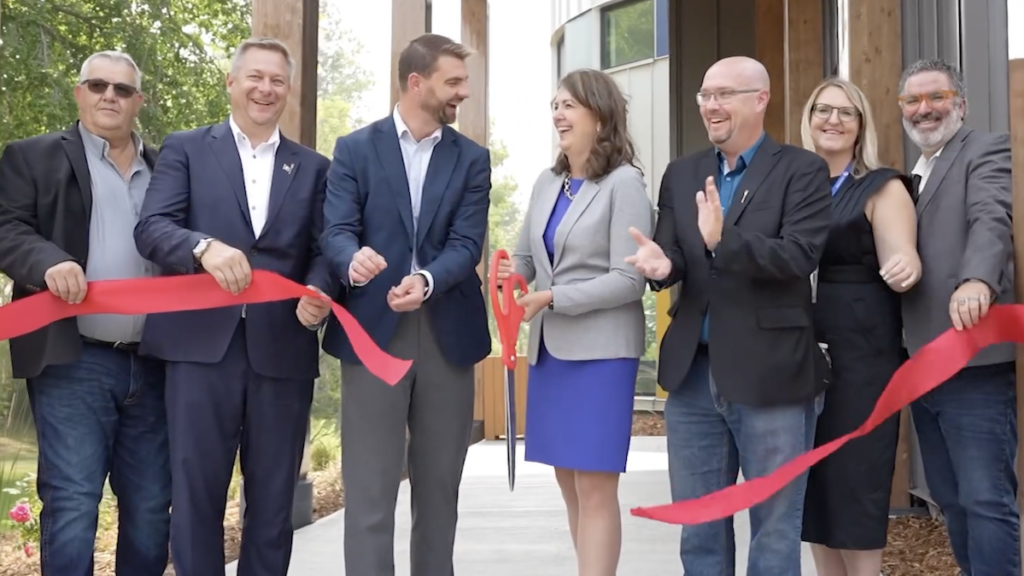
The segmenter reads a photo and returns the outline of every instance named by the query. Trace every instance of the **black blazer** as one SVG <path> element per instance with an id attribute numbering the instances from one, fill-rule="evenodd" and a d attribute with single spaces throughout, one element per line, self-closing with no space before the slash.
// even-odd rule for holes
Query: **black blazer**
<path id="1" fill-rule="evenodd" d="M 662 282 L 651 282 L 655 291 L 680 283 L 680 294 L 669 311 L 671 321 L 661 344 L 658 373 L 659 383 L 669 393 L 680 386 L 690 369 L 699 340 L 705 310 L 711 305 L 709 354 L 715 385 L 726 401 L 762 406 L 798 403 L 813 398 L 828 384 L 827 363 L 816 342 L 813 327 L 810 277 L 823 253 L 832 217 L 829 172 L 825 160 L 805 149 L 778 144 L 766 135 L 745 173 L 726 215 L 722 238 L 713 255 L 707 251 L 697 225 L 696 192 L 704 188 L 706 177 L 715 175 L 719 164 L 713 149 L 670 162 L 662 181 L 659 202 L 659 217 L 654 238 L 673 262 L 673 274 Z"/>
<path id="2" fill-rule="evenodd" d="M 89 225 L 92 207 L 91 177 L 77 121 L 70 129 L 9 143 L 0 159 L 0 270 L 14 281 L 13 299 L 17 300 L 47 289 L 44 280 L 46 270 L 63 261 L 74 260 L 86 268 L 89 249 Z M 47 365 L 73 362 L 80 356 L 81 344 L 76 318 L 67 318 L 10 341 L 13 376 L 17 378 L 31 378 L 39 375 Z M 143 158 L 152 171 L 157 157 L 156 149 L 144 145 Z"/>

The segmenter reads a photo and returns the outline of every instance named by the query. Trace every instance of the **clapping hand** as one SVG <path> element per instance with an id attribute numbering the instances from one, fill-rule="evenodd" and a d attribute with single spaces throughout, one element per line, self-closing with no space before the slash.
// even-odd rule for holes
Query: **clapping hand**
<path id="1" fill-rule="evenodd" d="M 625 262 L 634 266 L 637 271 L 646 278 L 657 281 L 663 280 L 671 274 L 672 268 L 672 263 L 658 244 L 645 236 L 636 228 L 630 226 L 629 231 L 637 245 L 637 252 L 633 255 L 625 258 Z"/>
<path id="2" fill-rule="evenodd" d="M 705 190 L 696 192 L 696 200 L 698 215 L 698 226 L 707 249 L 713 251 L 721 240 L 724 217 L 720 197 L 713 177 L 706 178 Z"/>

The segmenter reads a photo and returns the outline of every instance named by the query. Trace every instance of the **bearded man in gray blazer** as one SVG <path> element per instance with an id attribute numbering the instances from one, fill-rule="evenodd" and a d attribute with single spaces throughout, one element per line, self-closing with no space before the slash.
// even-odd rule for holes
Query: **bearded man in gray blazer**
<path id="1" fill-rule="evenodd" d="M 1014 303 L 1014 286 L 1011 208 L 1011 153 L 1008 135 L 982 132 L 963 126 L 968 107 L 963 78 L 958 69 L 942 61 L 919 61 L 907 69 L 901 78 L 899 99 L 905 131 L 922 152 L 912 173 L 918 220 L 918 247 L 924 273 L 918 285 L 903 296 L 903 315 L 906 343 L 911 354 L 951 327 L 961 331 L 977 324 L 994 303 Z M 1008 342 L 979 351 L 967 367 L 911 405 L 929 491 L 943 513 L 954 555 L 963 575 L 1020 576 L 1019 514 L 1016 502 L 1017 482 L 1014 468 L 1017 440 L 1014 345 Z"/>

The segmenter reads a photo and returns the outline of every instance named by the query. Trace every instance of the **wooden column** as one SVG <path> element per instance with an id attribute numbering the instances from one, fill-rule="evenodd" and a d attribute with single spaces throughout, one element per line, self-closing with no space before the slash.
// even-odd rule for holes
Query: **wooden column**
<path id="1" fill-rule="evenodd" d="M 310 147 L 315 147 L 316 137 L 316 114 L 318 31 L 318 18 L 319 0 L 252 0 L 252 36 L 266 36 L 275 38 L 283 42 L 289 47 L 295 62 L 292 92 L 280 123 L 280 128 L 286 137 Z"/>
<path id="2" fill-rule="evenodd" d="M 1015 262 L 1016 302 L 1024 302 L 1024 58 L 1009 60 L 1009 107 L 1013 177 L 1013 223 Z M 1024 421 L 1024 361 L 1024 346 L 1018 346 L 1017 379 L 1018 422 Z M 1017 474 L 1019 478 L 1024 478 L 1024 430 L 1018 425 L 1018 443 Z M 1024 551 L 1024 539 L 1022 539 L 1022 551 Z"/>
<path id="3" fill-rule="evenodd" d="M 391 71 L 391 99 L 389 108 L 382 113 L 389 114 L 398 101 L 400 93 L 400 85 L 398 81 L 398 62 L 400 54 L 412 40 L 426 33 L 429 27 L 427 20 L 428 13 L 426 0 L 392 0 L 392 35 L 391 42 L 392 48 Z"/>
<path id="4" fill-rule="evenodd" d="M 903 67 L 902 56 L 902 28 L 900 4 L 891 0 L 859 0 L 850 4 L 848 19 L 849 59 L 849 79 L 865 93 L 872 108 L 877 129 L 880 158 L 883 164 L 900 170 L 904 169 L 903 130 L 899 121 L 898 86 Z"/>
<path id="5" fill-rule="evenodd" d="M 290 49 L 294 62 L 294 68 L 291 93 L 280 122 L 280 130 L 286 137 L 315 149 L 316 139 L 317 73 L 319 0 L 252 0 L 252 35 L 258 37 L 272 37 L 281 41 Z M 308 426 L 299 483 L 296 489 L 292 518 L 293 528 L 298 529 L 313 522 L 313 494 L 312 483 L 307 479 L 311 447 Z M 240 493 L 240 522 L 244 515 L 244 486 Z"/>
<path id="6" fill-rule="evenodd" d="M 458 120 L 459 131 L 479 144 L 486 147 L 489 143 L 488 72 L 489 48 L 489 27 L 488 0 L 461 0 L 461 42 L 476 52 L 467 61 L 470 90 L 470 97 L 460 105 Z M 474 420 L 483 421 L 486 425 L 486 405 L 487 385 L 488 381 L 503 382 L 499 379 L 488 378 L 489 372 L 481 367 L 488 362 L 485 360 L 476 372 Z M 477 267 L 477 272 L 483 281 L 482 289 L 485 301 L 489 304 L 489 292 L 487 288 L 487 275 L 490 258 L 489 233 L 485 236 L 481 260 Z M 480 439 L 480 435 L 474 431 L 473 441 Z M 526 408 L 519 408 L 518 413 L 524 413 Z M 525 379 L 519 388 L 525 388 Z"/>
<path id="7" fill-rule="evenodd" d="M 822 80 L 823 60 L 823 17 L 821 0 L 756 0 L 754 5 L 755 29 L 755 57 L 764 64 L 771 78 L 772 94 L 765 123 L 766 131 L 777 141 L 800 146 L 800 126 L 802 110 L 811 91 Z"/>
<path id="8" fill-rule="evenodd" d="M 479 144 L 486 147 L 489 143 L 488 82 L 488 54 L 489 46 L 488 23 L 488 0 L 461 0 L 461 29 L 462 43 L 476 52 L 467 62 L 469 74 L 470 97 L 460 105 L 458 120 L 459 131 Z M 478 269 L 481 278 L 485 279 L 490 256 L 486 239 L 483 254 Z"/>
<path id="9" fill-rule="evenodd" d="M 889 0 L 859 0 L 851 3 L 847 14 L 849 47 L 848 54 L 849 79 L 864 92 L 871 106 L 878 136 L 879 154 L 882 164 L 903 171 L 905 164 L 902 126 L 898 120 L 900 112 L 897 101 L 899 80 L 902 72 L 902 28 L 900 4 Z M 890 508 L 905 509 L 910 508 L 910 436 L 912 432 L 910 426 L 909 407 L 901 412 L 898 449 L 890 499 Z"/>

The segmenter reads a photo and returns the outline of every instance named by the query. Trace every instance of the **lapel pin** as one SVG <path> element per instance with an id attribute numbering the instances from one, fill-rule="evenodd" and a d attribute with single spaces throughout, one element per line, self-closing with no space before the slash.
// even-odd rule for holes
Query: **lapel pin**
<path id="1" fill-rule="evenodd" d="M 294 164 L 284 164 L 282 167 L 285 172 L 289 174 L 291 174 L 294 168 Z"/>
<path id="2" fill-rule="evenodd" d="M 745 201 L 749 193 L 749 190 L 744 190 L 744 191 L 741 198 L 741 204 L 745 203 Z"/>

